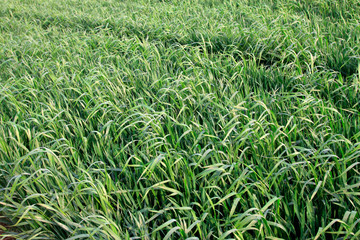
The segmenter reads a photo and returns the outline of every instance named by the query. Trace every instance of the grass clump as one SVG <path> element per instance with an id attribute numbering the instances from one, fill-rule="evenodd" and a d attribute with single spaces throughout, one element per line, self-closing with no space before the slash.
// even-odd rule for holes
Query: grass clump
<path id="1" fill-rule="evenodd" d="M 2 236 L 14 236 L 20 239 L 300 239 L 358 239 L 360 235 L 360 165 L 360 120 L 359 116 L 360 88 L 360 4 L 354 0 L 341 1 L 333 0 L 302 1 L 288 0 L 266 1 L 224 0 L 168 1 L 140 0 L 136 1 L 4 0 L 0 7 L 0 203 L 1 222 L 11 227 Z"/>

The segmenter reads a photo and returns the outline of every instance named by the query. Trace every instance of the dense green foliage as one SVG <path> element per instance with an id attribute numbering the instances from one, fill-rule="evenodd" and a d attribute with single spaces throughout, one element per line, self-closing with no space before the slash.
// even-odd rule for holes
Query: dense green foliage
<path id="1" fill-rule="evenodd" d="M 0 0 L 0 209 L 1 221 L 11 225 L 6 234 L 25 239 L 291 239 L 360 239 L 360 234 L 360 32 L 360 2 L 356 0 L 134 0 Z"/>

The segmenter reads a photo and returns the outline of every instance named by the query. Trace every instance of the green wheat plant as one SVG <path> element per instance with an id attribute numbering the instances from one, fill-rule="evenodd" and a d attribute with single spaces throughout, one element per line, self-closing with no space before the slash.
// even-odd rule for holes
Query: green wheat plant
<path id="1" fill-rule="evenodd" d="M 0 0 L 0 238 L 13 237 L 17 239 L 130 239 L 134 240 L 167 239 L 202 240 L 209 239 L 360 239 L 360 2 L 355 0 L 112 0 Z"/>

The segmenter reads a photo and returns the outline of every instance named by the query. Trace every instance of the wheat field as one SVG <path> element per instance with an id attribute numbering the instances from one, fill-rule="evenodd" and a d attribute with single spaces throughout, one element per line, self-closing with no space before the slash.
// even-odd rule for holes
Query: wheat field
<path id="1" fill-rule="evenodd" d="M 360 2 L 356 0 L 50 0 L 0 0 L 0 218 L 2 237 L 21 239 L 134 239 L 185 239 L 189 240 L 218 239 L 360 239 Z"/>

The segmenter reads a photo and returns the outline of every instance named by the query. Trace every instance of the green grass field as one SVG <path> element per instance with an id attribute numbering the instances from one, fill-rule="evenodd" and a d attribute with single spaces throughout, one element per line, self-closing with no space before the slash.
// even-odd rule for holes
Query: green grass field
<path id="1" fill-rule="evenodd" d="M 95 0 L 0 0 L 0 223 L 10 227 L 0 227 L 4 237 L 11 236 L 21 239 L 188 239 L 360 239 L 360 0 Z"/>

